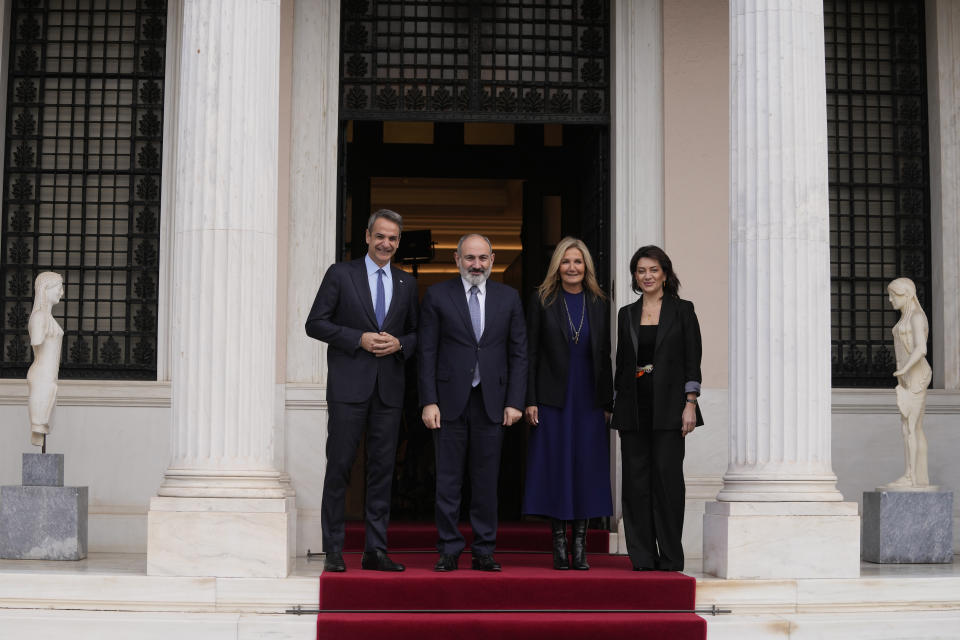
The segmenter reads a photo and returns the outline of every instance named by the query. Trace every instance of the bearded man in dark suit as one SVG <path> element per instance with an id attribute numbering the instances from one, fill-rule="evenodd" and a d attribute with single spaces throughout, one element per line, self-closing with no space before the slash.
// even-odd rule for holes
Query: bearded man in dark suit
<path id="1" fill-rule="evenodd" d="M 326 447 L 327 462 L 321 506 L 321 523 L 325 556 L 324 571 L 339 572 L 346 570 L 342 555 L 344 536 L 345 496 L 351 470 L 361 438 L 366 429 L 366 455 L 365 544 L 361 565 L 363 569 L 386 571 L 404 571 L 404 566 L 391 560 L 387 554 L 387 530 L 390 512 L 390 495 L 404 395 L 404 360 L 415 352 L 418 309 L 416 281 L 412 276 L 389 264 L 398 246 L 402 227 L 401 215 L 383 208 L 370 216 L 366 233 L 368 252 L 363 258 L 332 265 L 326 272 L 305 325 L 307 335 L 328 344 L 327 364 L 328 433 Z"/>
<path id="2" fill-rule="evenodd" d="M 464 470 L 469 467 L 471 492 L 470 520 L 474 535 L 472 546 L 472 569 L 499 572 L 501 567 L 493 558 L 497 525 L 497 484 L 504 427 L 512 425 L 521 417 L 527 376 L 527 346 L 524 316 L 517 291 L 506 285 L 488 280 L 495 258 L 489 239 L 476 233 L 461 237 L 455 256 L 460 276 L 430 287 L 423 298 L 419 336 L 419 387 L 423 423 L 434 432 L 436 463 L 436 517 L 440 557 L 434 570 L 444 572 L 458 569 L 458 558 L 466 543 L 457 526 Z"/>

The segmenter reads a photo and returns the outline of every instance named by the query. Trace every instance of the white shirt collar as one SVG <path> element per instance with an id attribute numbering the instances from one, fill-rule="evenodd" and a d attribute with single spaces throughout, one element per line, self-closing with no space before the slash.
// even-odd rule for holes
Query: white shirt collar
<path id="1" fill-rule="evenodd" d="M 461 276 L 461 281 L 466 295 L 469 295 L 471 287 L 475 286 L 467 280 Z M 479 292 L 481 296 L 485 295 L 485 288 L 487 281 L 486 279 L 478 285 L 477 285 Z"/>
<path id="2" fill-rule="evenodd" d="M 369 254 L 365 254 L 365 258 L 364 259 L 368 276 L 368 278 L 374 275 L 378 269 L 382 268 L 378 265 L 371 259 Z M 389 263 L 383 267 L 386 277 L 391 277 L 391 271 Z"/>

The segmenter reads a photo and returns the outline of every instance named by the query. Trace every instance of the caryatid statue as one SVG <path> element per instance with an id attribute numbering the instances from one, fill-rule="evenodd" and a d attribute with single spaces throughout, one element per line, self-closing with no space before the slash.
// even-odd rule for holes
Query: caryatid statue
<path id="1" fill-rule="evenodd" d="M 45 439 L 50 430 L 50 417 L 56 401 L 63 331 L 52 314 L 52 309 L 63 297 L 63 280 L 60 274 L 53 272 L 43 272 L 38 275 L 34 285 L 35 299 L 28 326 L 30 341 L 32 347 L 34 358 L 27 374 L 29 391 L 28 408 L 31 427 L 31 444 L 45 448 Z"/>
<path id="2" fill-rule="evenodd" d="M 897 369 L 893 374 L 897 379 L 896 395 L 905 447 L 905 471 L 904 476 L 878 489 L 898 491 L 935 491 L 938 487 L 930 485 L 928 471 L 927 444 L 923 429 L 923 421 L 927 391 L 932 377 L 932 370 L 925 357 L 929 328 L 927 318 L 918 300 L 914 282 L 908 278 L 897 278 L 888 285 L 889 300 L 894 309 L 900 311 L 900 318 L 892 330 Z"/>

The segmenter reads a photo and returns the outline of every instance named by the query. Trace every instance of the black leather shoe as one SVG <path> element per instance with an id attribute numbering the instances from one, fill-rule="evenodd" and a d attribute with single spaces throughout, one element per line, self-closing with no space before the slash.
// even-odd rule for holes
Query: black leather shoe
<path id="1" fill-rule="evenodd" d="M 495 561 L 493 555 L 474 555 L 472 558 L 472 569 L 481 571 L 496 572 L 501 572 L 501 565 Z"/>
<path id="2" fill-rule="evenodd" d="M 401 572 L 405 570 L 405 565 L 393 562 L 388 556 L 386 552 L 380 549 L 373 551 L 365 551 L 362 556 L 361 563 L 362 569 L 369 570 L 396 572 Z"/>
<path id="3" fill-rule="evenodd" d="M 341 552 L 326 552 L 324 560 L 324 572 L 345 572 L 346 570 L 345 564 Z"/>
<path id="4" fill-rule="evenodd" d="M 434 567 L 434 571 L 439 572 L 448 572 L 458 570 L 458 556 L 451 554 L 440 554 L 440 556 Z"/>

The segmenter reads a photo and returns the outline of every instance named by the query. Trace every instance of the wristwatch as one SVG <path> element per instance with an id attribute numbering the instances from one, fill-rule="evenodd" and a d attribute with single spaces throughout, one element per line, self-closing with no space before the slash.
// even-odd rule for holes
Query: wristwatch
<path id="1" fill-rule="evenodd" d="M 699 404 L 698 403 L 698 401 L 695 397 L 694 399 L 686 398 L 685 402 L 695 405 Z"/>

